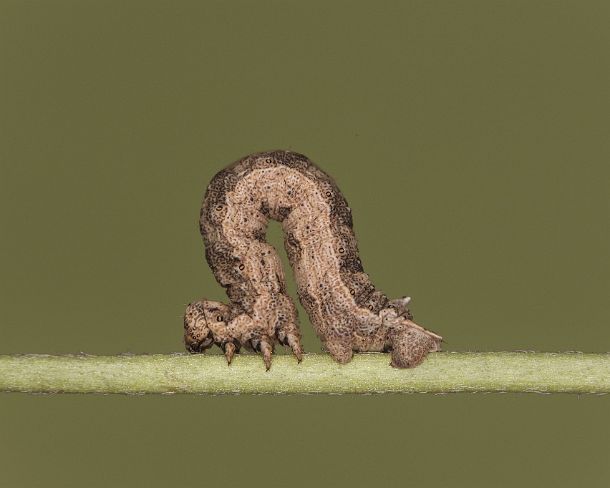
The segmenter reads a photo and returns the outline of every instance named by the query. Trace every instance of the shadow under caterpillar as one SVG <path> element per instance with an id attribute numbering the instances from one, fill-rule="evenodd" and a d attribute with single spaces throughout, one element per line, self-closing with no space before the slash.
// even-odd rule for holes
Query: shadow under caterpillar
<path id="1" fill-rule="evenodd" d="M 207 189 L 200 212 L 200 230 L 204 241 L 206 259 L 216 279 L 226 290 L 231 304 L 202 299 L 188 305 L 184 316 L 185 344 L 188 352 L 199 353 L 215 344 L 222 348 L 229 364 L 241 347 L 260 352 L 268 370 L 276 342 L 290 347 L 299 362 L 303 354 L 296 308 L 286 291 L 285 276 L 276 249 L 264 240 L 269 219 L 280 221 L 284 232 L 284 245 L 296 280 L 298 296 L 326 350 L 340 363 L 349 362 L 354 352 L 373 351 L 391 352 L 391 366 L 404 368 L 419 365 L 429 352 L 440 350 L 442 337 L 414 323 L 408 307 L 409 296 L 391 300 L 372 284 L 360 261 L 350 208 L 332 178 L 301 154 L 281 150 L 248 155 L 215 174 Z"/>

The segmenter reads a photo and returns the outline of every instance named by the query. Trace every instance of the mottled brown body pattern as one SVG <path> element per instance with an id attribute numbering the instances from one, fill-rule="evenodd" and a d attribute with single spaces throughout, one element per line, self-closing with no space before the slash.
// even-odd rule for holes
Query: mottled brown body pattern
<path id="1" fill-rule="evenodd" d="M 302 353 L 296 308 L 286 292 L 285 277 L 277 251 L 264 240 L 269 219 L 281 221 L 284 232 L 284 245 L 295 276 L 298 296 L 326 350 L 340 363 L 348 362 L 355 351 L 392 351 L 392 366 L 411 367 L 420 363 L 428 352 L 439 350 L 441 337 L 415 324 L 407 307 L 408 297 L 391 300 L 374 286 L 364 271 L 359 257 L 350 208 L 333 180 L 305 156 L 291 151 L 273 151 L 248 155 L 216 174 L 207 188 L 200 214 L 200 230 L 205 244 L 206 258 L 217 280 L 227 291 L 231 305 L 203 299 L 188 306 L 185 315 L 185 345 L 190 352 L 202 352 L 216 343 L 224 350 L 229 363 L 242 346 L 262 353 L 266 366 L 270 367 L 273 349 L 277 342 L 289 346 L 300 361 Z"/>

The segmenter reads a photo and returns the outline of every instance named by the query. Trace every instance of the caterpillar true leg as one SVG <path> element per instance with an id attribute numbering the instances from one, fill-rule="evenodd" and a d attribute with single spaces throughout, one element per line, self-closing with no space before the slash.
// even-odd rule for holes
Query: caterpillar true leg
<path id="1" fill-rule="evenodd" d="M 301 338 L 300 331 L 297 325 L 289 321 L 284 320 L 278 322 L 275 331 L 275 335 L 281 344 L 290 348 L 299 362 L 302 360 L 303 350 L 301 344 Z"/>

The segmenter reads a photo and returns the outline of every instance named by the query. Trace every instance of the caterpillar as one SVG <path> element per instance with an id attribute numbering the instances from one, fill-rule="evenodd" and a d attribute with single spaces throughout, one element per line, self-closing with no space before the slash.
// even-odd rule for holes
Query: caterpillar
<path id="1" fill-rule="evenodd" d="M 350 208 L 333 179 L 305 156 L 292 151 L 278 150 L 248 155 L 217 173 L 207 187 L 200 212 L 199 227 L 204 242 L 206 259 L 218 283 L 226 289 L 230 304 L 203 299 L 189 304 L 184 315 L 184 340 L 187 351 L 199 354 L 215 344 L 221 347 L 229 364 L 241 348 L 261 353 L 268 371 L 276 343 L 289 347 L 300 363 L 303 351 L 296 307 L 287 292 L 284 272 L 277 251 L 264 239 L 269 219 L 280 221 L 284 234 L 284 246 L 294 274 L 298 297 L 326 351 L 340 364 L 350 361 L 354 352 L 375 351 L 391 352 L 391 365 L 398 368 L 412 367 L 421 363 L 429 351 L 439 351 L 442 337 L 416 324 L 408 307 L 409 297 L 390 299 L 373 285 L 364 270 L 359 255 Z"/>

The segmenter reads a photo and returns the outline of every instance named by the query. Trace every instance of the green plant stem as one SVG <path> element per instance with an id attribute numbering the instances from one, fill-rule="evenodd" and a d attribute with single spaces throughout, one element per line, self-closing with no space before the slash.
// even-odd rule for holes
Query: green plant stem
<path id="1" fill-rule="evenodd" d="M 389 366 L 389 355 L 379 353 L 357 354 L 349 364 L 339 366 L 327 354 L 307 354 L 299 365 L 293 356 L 275 355 L 270 371 L 266 371 L 259 355 L 238 355 L 229 367 L 223 356 L 174 354 L 102 356 L 74 355 L 55 356 L 45 355 L 0 355 L 0 392 L 84 393 L 122 393 L 126 394 L 163 393 L 224 394 L 228 393 L 257 394 L 425 392 L 429 393 L 476 392 L 610 393 L 610 354 L 505 352 L 466 353 L 445 352 L 431 354 L 422 365 L 412 369 L 396 369 Z"/>

